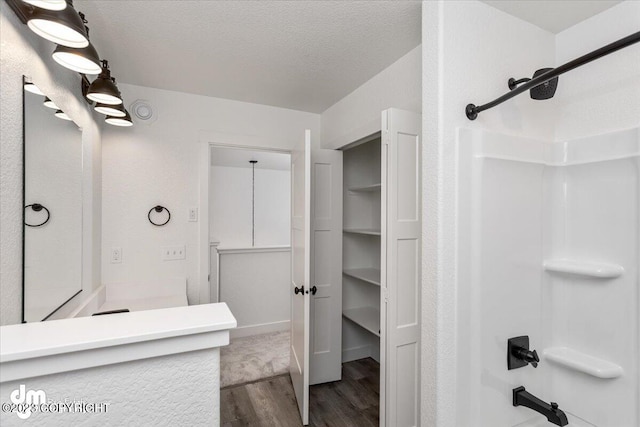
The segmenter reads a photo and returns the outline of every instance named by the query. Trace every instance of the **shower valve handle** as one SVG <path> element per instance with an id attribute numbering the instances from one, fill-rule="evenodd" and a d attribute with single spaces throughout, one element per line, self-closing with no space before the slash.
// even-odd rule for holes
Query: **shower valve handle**
<path id="1" fill-rule="evenodd" d="M 536 350 L 530 351 L 524 348 L 520 347 L 515 349 L 515 353 L 516 357 L 525 361 L 532 365 L 535 369 L 537 366 L 540 361 L 539 357 Z"/>
<path id="2" fill-rule="evenodd" d="M 536 350 L 530 349 L 529 336 L 520 336 L 508 339 L 507 348 L 507 364 L 509 370 L 520 368 L 531 364 L 535 369 L 540 361 L 540 359 Z"/>

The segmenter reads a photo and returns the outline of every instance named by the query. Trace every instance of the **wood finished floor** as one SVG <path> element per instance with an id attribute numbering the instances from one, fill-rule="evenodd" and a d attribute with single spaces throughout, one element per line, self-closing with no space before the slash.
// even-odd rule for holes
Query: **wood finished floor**
<path id="1" fill-rule="evenodd" d="M 310 427 L 375 427 L 379 425 L 379 364 L 372 359 L 368 358 L 342 364 L 342 381 L 310 386 Z M 227 387 L 221 390 L 221 423 L 223 427 L 249 426 L 272 427 L 298 427 L 302 425 L 289 375 L 286 374 L 268 379 L 247 384 Z"/>

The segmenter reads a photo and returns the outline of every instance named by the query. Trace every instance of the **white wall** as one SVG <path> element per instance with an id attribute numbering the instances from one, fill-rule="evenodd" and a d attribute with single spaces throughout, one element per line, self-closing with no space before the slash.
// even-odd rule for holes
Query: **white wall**
<path id="1" fill-rule="evenodd" d="M 536 103 L 523 95 L 481 114 L 474 123 L 465 118 L 464 109 L 468 103 L 483 104 L 506 92 L 508 78 L 530 76 L 536 69 L 554 64 L 554 35 L 477 1 L 428 1 L 423 3 L 422 83 L 423 121 L 423 217 L 422 374 L 421 379 L 422 391 L 421 426 L 458 426 L 458 399 L 462 397 L 458 392 L 458 376 L 460 355 L 472 355 L 468 344 L 455 341 L 469 325 L 458 324 L 457 301 L 457 166 L 456 130 L 459 126 L 477 129 L 490 129 L 513 135 L 544 137 L 553 136 L 553 127 L 549 125 L 553 114 L 544 103 Z"/>
<path id="2" fill-rule="evenodd" d="M 291 288 L 290 252 L 287 248 L 276 251 L 241 251 L 219 254 L 220 284 L 220 301 L 227 303 L 238 323 L 238 328 L 231 331 L 232 336 L 237 337 L 288 329 L 290 320 Z"/>
<path id="3" fill-rule="evenodd" d="M 148 100 L 159 116 L 151 125 L 138 124 L 132 128 L 120 129 L 113 128 L 105 129 L 103 139 L 103 261 L 102 281 L 107 282 L 150 280 L 163 276 L 185 276 L 188 280 L 188 296 L 190 303 L 198 303 L 198 240 L 209 236 L 199 236 L 198 222 L 187 222 L 188 208 L 199 205 L 199 175 L 198 168 L 201 144 L 212 143 L 290 150 L 296 140 L 304 137 L 304 129 L 311 129 L 315 146 L 319 145 L 320 115 L 261 105 L 122 84 L 118 84 L 128 104 L 140 98 Z M 156 204 L 162 204 L 172 211 L 172 221 L 164 227 L 154 227 L 147 221 L 147 211 Z M 186 245 L 186 260 L 162 261 L 159 248 L 167 245 Z M 121 247 L 123 255 L 122 264 L 110 264 L 110 251 L 112 247 Z"/>
<path id="4" fill-rule="evenodd" d="M 107 413 L 33 413 L 27 421 L 19 419 L 16 414 L 1 412 L 0 419 L 2 426 L 49 426 L 96 425 L 220 425 L 219 348 L 209 349 L 165 356 L 38 377 L 12 382 L 3 383 L 0 392 L 2 402 L 10 402 L 9 394 L 21 384 L 25 384 L 27 390 L 43 390 L 53 402 L 71 402 L 83 400 L 88 403 L 108 403 Z"/>
<path id="5" fill-rule="evenodd" d="M 418 46 L 322 113 L 322 148 L 335 149 L 380 130 L 381 122 L 381 111 L 393 107 L 411 111 L 420 112 L 422 107 L 421 102 L 421 69 L 422 47 Z"/>
<path id="6" fill-rule="evenodd" d="M 555 136 L 557 141 L 579 138 L 639 126 L 640 119 L 640 44 L 636 44 L 560 76 L 559 85 L 555 98 L 556 106 Z M 638 31 L 640 27 L 640 2 L 629 0 L 615 6 L 560 33 L 555 38 L 556 48 L 555 61 L 557 66 Z"/>
<path id="7" fill-rule="evenodd" d="M 210 181 L 211 198 L 210 203 L 210 235 L 220 242 L 222 248 L 252 247 L 252 168 L 213 166 L 211 170 Z M 290 171 L 274 170 L 255 168 L 255 246 L 290 245 L 290 190 L 291 176 Z"/>
<path id="8" fill-rule="evenodd" d="M 82 98 L 79 75 L 59 66 L 50 56 L 55 46 L 32 33 L 17 18 L 6 2 L 1 2 L 0 9 L 0 82 L 2 101 L 0 105 L 1 121 L 0 143 L 1 179 L 0 232 L 2 236 L 0 250 L 0 324 L 5 325 L 21 322 L 22 276 L 22 145 L 22 75 L 28 76 L 83 128 L 83 248 L 83 286 L 86 291 L 65 307 L 71 309 L 99 283 L 101 206 L 100 199 L 100 130 L 89 107 Z"/>

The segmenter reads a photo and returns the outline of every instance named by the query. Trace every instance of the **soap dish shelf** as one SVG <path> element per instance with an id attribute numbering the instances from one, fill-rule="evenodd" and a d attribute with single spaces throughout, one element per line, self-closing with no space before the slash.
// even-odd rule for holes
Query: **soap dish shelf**
<path id="1" fill-rule="evenodd" d="M 613 379 L 622 376 L 623 372 L 622 367 L 616 364 L 567 347 L 553 347 L 544 350 L 543 354 L 546 359 L 564 367 L 587 374 L 594 377 L 604 379 Z"/>
<path id="2" fill-rule="evenodd" d="M 620 277 L 624 272 L 624 268 L 620 265 L 602 262 L 574 260 L 568 259 L 552 259 L 544 262 L 543 265 L 546 271 L 554 273 L 561 273 L 596 278 L 606 279 Z"/>

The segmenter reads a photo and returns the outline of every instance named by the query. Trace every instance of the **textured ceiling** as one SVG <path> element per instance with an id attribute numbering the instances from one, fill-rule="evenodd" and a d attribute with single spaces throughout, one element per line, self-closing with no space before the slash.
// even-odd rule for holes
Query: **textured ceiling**
<path id="1" fill-rule="evenodd" d="M 421 37 L 421 4 L 415 1 L 223 1 L 75 0 L 75 9 L 85 13 L 91 30 L 91 38 L 101 57 L 109 60 L 115 77 L 125 83 L 263 104 L 319 113 L 335 103 L 419 44 Z"/>
<path id="2" fill-rule="evenodd" d="M 578 23 L 611 7 L 620 2 L 619 0 L 534 0 L 525 1 L 482 0 L 486 3 L 509 14 L 520 18 L 552 33 L 556 34 Z"/>

